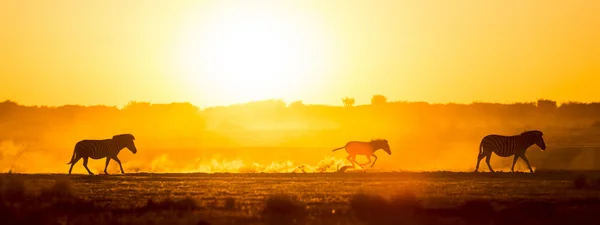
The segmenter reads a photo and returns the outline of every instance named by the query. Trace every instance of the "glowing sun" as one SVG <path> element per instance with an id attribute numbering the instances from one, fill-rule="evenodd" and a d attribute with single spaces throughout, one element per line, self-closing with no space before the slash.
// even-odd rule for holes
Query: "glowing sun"
<path id="1" fill-rule="evenodd" d="M 177 60 L 184 81 L 190 88 L 201 89 L 200 93 L 216 98 L 223 104 L 234 103 L 273 98 L 294 98 L 309 90 L 314 81 L 321 79 L 329 63 L 330 53 L 324 30 L 314 18 L 285 8 L 250 6 L 240 7 L 219 7 L 211 9 L 208 13 L 191 20 L 186 25 L 180 43 Z"/>

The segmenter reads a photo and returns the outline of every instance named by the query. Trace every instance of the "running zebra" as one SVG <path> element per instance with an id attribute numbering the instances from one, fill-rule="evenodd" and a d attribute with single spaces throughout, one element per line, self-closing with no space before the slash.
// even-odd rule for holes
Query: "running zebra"
<path id="1" fill-rule="evenodd" d="M 107 174 L 107 168 L 111 158 L 119 164 L 122 174 L 124 173 L 121 163 L 117 156 L 123 148 L 127 148 L 134 154 L 136 154 L 137 150 L 134 143 L 135 137 L 130 134 L 120 134 L 112 137 L 112 139 L 96 140 L 83 140 L 78 142 L 75 146 L 71 161 L 66 164 L 71 164 L 69 171 L 70 175 L 73 167 L 82 157 L 83 159 L 83 165 L 90 175 L 94 175 L 87 166 L 88 158 L 97 159 L 106 158 L 106 163 L 104 173 Z"/>
<path id="2" fill-rule="evenodd" d="M 353 169 L 357 163 L 361 168 L 365 165 L 371 163 L 371 156 L 375 158 L 371 166 L 371 169 L 375 163 L 378 157 L 374 154 L 376 150 L 382 149 L 390 155 L 391 155 L 391 151 L 387 140 L 383 139 L 376 139 L 378 140 L 373 140 L 369 142 L 356 141 L 352 141 L 348 142 L 345 146 L 338 148 L 334 149 L 332 152 L 343 149 L 345 148 L 346 152 L 350 155 L 347 158 L 352 164 Z M 355 159 L 357 155 L 364 155 L 368 158 L 369 162 L 362 164 L 358 163 Z"/>
<path id="3" fill-rule="evenodd" d="M 488 135 L 483 138 L 480 144 L 479 154 L 475 171 L 477 173 L 481 159 L 486 158 L 486 162 L 491 172 L 494 172 L 490 164 L 492 152 L 501 157 L 508 157 L 514 155 L 514 160 L 510 171 L 514 172 L 514 167 L 516 162 L 519 157 L 523 159 L 527 164 L 532 174 L 533 171 L 527 158 L 525 155 L 526 150 L 535 143 L 543 151 L 547 148 L 542 137 L 543 133 L 537 130 L 532 131 L 526 131 L 518 135 L 511 136 L 493 135 Z"/>

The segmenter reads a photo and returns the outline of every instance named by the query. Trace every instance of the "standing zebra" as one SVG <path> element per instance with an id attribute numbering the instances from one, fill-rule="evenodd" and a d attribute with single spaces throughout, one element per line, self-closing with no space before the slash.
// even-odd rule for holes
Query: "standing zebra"
<path id="1" fill-rule="evenodd" d="M 94 175 L 87 166 L 88 158 L 97 159 L 106 158 L 106 163 L 104 173 L 107 174 L 107 168 L 111 158 L 119 164 L 122 174 L 124 173 L 121 163 L 117 156 L 123 148 L 127 148 L 134 154 L 136 154 L 137 150 L 134 143 L 135 137 L 130 134 L 120 134 L 112 137 L 112 139 L 96 140 L 83 140 L 78 142 L 75 146 L 71 161 L 66 164 L 71 164 L 69 171 L 70 175 L 74 165 L 83 157 L 83 165 L 90 175 Z"/>
<path id="2" fill-rule="evenodd" d="M 486 162 L 491 172 L 494 172 L 490 164 L 491 153 L 493 152 L 500 157 L 508 157 L 514 155 L 514 160 L 510 171 L 514 172 L 514 167 L 516 162 L 519 157 L 523 159 L 527 164 L 532 174 L 533 171 L 527 158 L 525 155 L 527 149 L 534 144 L 538 145 L 543 151 L 547 148 L 542 137 L 543 133 L 537 130 L 532 131 L 526 131 L 518 135 L 511 136 L 493 135 L 488 135 L 483 138 L 481 142 L 475 171 L 477 173 L 481 159 L 486 158 Z"/>
<path id="3" fill-rule="evenodd" d="M 371 163 L 371 156 L 375 158 L 371 166 L 371 169 L 375 163 L 378 157 L 374 154 L 376 150 L 382 149 L 390 155 L 391 155 L 391 151 L 387 140 L 383 139 L 377 139 L 369 142 L 356 141 L 352 141 L 348 142 L 345 146 L 338 148 L 334 149 L 332 152 L 343 149 L 345 148 L 346 152 L 350 154 L 347 158 L 352 164 L 353 168 L 357 164 L 362 167 L 367 164 Z M 362 164 L 358 163 L 355 159 L 357 155 L 364 155 L 368 158 L 369 162 Z"/>

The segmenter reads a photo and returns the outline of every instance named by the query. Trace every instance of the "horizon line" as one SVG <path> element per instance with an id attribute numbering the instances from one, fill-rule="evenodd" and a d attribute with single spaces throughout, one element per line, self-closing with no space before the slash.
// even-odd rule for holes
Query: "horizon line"
<path id="1" fill-rule="evenodd" d="M 75 106 L 90 107 L 95 106 L 114 107 L 121 109 L 132 103 L 147 103 L 151 105 L 185 104 L 189 104 L 200 109 L 205 109 L 221 107 L 230 107 L 234 106 L 260 102 L 275 101 L 280 101 L 286 104 L 286 106 L 290 106 L 292 103 L 299 102 L 307 106 L 319 106 L 342 107 L 345 105 L 341 104 L 331 104 L 307 103 L 302 100 L 294 100 L 288 101 L 278 98 L 270 98 L 272 99 L 255 100 L 237 103 L 218 105 L 214 105 L 202 107 L 190 101 L 153 102 L 151 101 L 147 101 L 131 100 L 124 104 L 119 105 L 97 104 L 72 104 L 52 105 L 20 104 L 18 101 L 7 99 L 0 101 L 0 103 L 12 102 L 19 106 L 30 107 L 48 107 L 55 108 L 53 107 Z M 456 102 L 448 101 L 444 102 L 414 101 L 402 100 L 392 101 L 388 101 L 384 104 L 402 103 L 406 104 L 415 103 L 426 103 L 430 105 L 448 105 L 452 104 L 459 105 L 488 104 L 499 104 L 503 105 L 522 104 L 535 104 L 540 101 L 548 101 L 555 102 L 558 108 L 562 105 L 571 103 L 588 104 L 600 104 L 600 101 L 577 101 L 573 100 L 565 101 L 559 101 L 543 98 L 539 98 L 532 101 L 517 101 L 508 103 L 506 102 L 478 101 L 474 101 L 467 103 Z M 363 106 L 368 106 L 373 104 L 367 103 L 365 104 L 356 104 L 352 107 Z M 342 97 L 340 97 L 340 102 L 342 102 Z"/>

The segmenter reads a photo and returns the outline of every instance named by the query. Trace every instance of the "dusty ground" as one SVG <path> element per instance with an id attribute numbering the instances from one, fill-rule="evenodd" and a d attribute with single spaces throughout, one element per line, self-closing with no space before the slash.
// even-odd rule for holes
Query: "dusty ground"
<path id="1" fill-rule="evenodd" d="M 469 223 L 516 224 L 510 218 L 529 218 L 516 220 L 530 224 L 557 224 L 561 221 L 573 222 L 599 219 L 600 205 L 600 172 L 541 172 L 535 174 L 521 173 L 459 173 L 443 172 L 421 173 L 360 173 L 284 174 L 134 174 L 105 176 L 37 174 L 33 175 L 6 174 L 2 175 L 4 217 L 13 218 L 5 221 L 58 224 L 207 224 L 385 224 L 400 221 L 409 224 L 462 224 Z M 575 188 L 574 179 L 583 175 L 587 181 L 583 188 Z M 31 216 L 41 212 L 42 218 L 37 220 Z M 19 188 L 25 189 L 21 195 Z"/>

